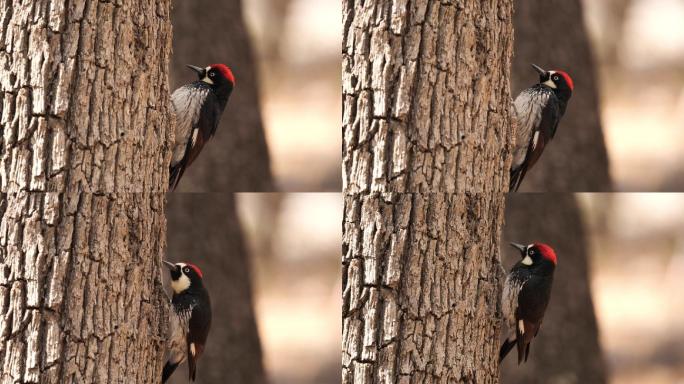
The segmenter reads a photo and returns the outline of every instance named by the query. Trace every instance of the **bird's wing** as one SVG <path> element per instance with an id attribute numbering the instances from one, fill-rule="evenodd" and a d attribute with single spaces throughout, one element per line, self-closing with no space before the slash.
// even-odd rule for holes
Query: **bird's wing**
<path id="1" fill-rule="evenodd" d="M 518 132 L 516 136 L 518 141 L 514 155 L 514 166 L 510 176 L 510 190 L 517 190 L 527 171 L 538 161 L 546 146 L 555 134 L 560 117 L 560 113 L 556 97 L 552 90 L 544 87 L 531 91 L 527 98 L 536 98 L 532 101 L 528 101 L 521 94 L 514 103 L 516 114 Z M 542 108 L 548 104 L 551 108 Z M 522 163 L 516 166 L 516 161 Z M 526 143 L 524 147 L 519 144 Z M 524 150 L 524 157 L 521 156 Z"/>

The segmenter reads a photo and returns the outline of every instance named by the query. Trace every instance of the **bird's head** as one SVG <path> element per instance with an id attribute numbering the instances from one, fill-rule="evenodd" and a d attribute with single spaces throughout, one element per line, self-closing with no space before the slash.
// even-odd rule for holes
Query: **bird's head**
<path id="1" fill-rule="evenodd" d="M 198 75 L 199 80 L 211 86 L 215 89 L 228 89 L 232 90 L 235 84 L 235 78 L 230 68 L 223 64 L 212 64 L 204 68 L 199 67 L 192 65 L 187 65 L 187 67 L 195 71 Z"/>
<path id="2" fill-rule="evenodd" d="M 548 245 L 541 243 L 535 243 L 527 245 L 527 246 L 515 243 L 509 243 L 515 248 L 519 250 L 522 258 L 521 263 L 526 266 L 531 267 L 535 267 L 546 266 L 555 267 L 557 263 L 557 258 L 554 250 Z"/>
<path id="3" fill-rule="evenodd" d="M 173 263 L 163 260 L 163 262 L 169 270 L 172 282 L 171 283 L 172 288 L 176 294 L 182 293 L 192 287 L 197 287 L 202 286 L 202 278 L 203 276 L 201 270 L 196 265 L 188 263 Z"/>
<path id="4" fill-rule="evenodd" d="M 534 64 L 531 64 L 534 69 L 539 73 L 539 83 L 547 86 L 551 88 L 559 94 L 565 95 L 569 99 L 574 89 L 574 84 L 572 78 L 566 72 L 558 70 L 553 70 L 547 71 Z"/>

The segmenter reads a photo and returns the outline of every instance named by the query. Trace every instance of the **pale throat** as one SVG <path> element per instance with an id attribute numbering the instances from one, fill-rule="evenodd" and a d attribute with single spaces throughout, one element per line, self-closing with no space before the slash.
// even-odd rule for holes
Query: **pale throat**
<path id="1" fill-rule="evenodd" d="M 549 86 L 551 88 L 556 89 L 557 87 L 555 83 L 551 80 L 552 76 L 557 72 L 555 71 L 549 71 L 549 80 L 548 80 L 542 84 Z"/>
<path id="2" fill-rule="evenodd" d="M 205 68 L 205 76 L 201 81 L 205 82 L 205 83 L 213 85 L 214 84 L 212 80 L 209 78 L 208 74 L 211 68 L 209 66 Z"/>
<path id="3" fill-rule="evenodd" d="M 191 283 L 189 278 L 184 274 L 180 274 L 182 275 L 176 280 L 172 280 L 171 282 L 171 286 L 173 290 L 176 294 L 180 293 L 186 290 L 190 287 Z"/>

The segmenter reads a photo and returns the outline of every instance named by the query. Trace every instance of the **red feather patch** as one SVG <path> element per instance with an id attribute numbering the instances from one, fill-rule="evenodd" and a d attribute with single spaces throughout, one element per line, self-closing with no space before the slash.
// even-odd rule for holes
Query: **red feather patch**
<path id="1" fill-rule="evenodd" d="M 233 84 L 235 84 L 235 79 L 233 74 L 231 70 L 226 65 L 222 64 L 211 64 L 210 67 L 217 70 L 227 79 Z"/>
<path id="2" fill-rule="evenodd" d="M 564 77 L 565 80 L 569 87 L 570 87 L 571 91 L 574 90 L 574 85 L 573 81 L 569 75 L 566 72 L 562 71 L 556 71 L 556 73 L 557 73 Z"/>
<path id="3" fill-rule="evenodd" d="M 552 262 L 553 262 L 555 266 L 557 263 L 557 257 L 554 250 L 549 246 L 545 244 L 541 243 L 534 243 L 534 246 L 539 249 L 543 257 Z"/>

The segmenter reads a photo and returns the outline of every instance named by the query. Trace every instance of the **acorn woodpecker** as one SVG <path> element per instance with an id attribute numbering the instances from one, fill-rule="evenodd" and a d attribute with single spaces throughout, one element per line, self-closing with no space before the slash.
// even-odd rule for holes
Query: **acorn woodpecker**
<path id="1" fill-rule="evenodd" d="M 171 97 L 173 108 L 176 116 L 175 141 L 172 146 L 172 156 L 170 166 L 169 190 L 175 190 L 185 170 L 198 156 L 206 142 L 212 138 L 218 126 L 221 115 L 224 110 L 235 84 L 235 79 L 231 70 L 225 64 L 213 64 L 203 69 L 192 65 L 186 65 L 198 73 L 199 80 L 181 87 L 174 91 Z"/>
<path id="2" fill-rule="evenodd" d="M 506 339 L 500 349 L 499 362 L 503 360 L 513 347 L 517 345 L 518 355 L 518 364 L 528 358 L 531 340 L 536 336 L 539 331 L 545 311 L 549 301 L 555 268 L 557 263 L 556 255 L 553 249 L 546 244 L 536 243 L 525 246 L 514 243 L 510 244 L 520 251 L 522 259 L 513 266 L 505 281 L 502 298 L 502 306 L 504 318 L 508 325 L 510 331 L 515 330 L 515 335 Z"/>
<path id="3" fill-rule="evenodd" d="M 162 383 L 165 383 L 178 366 L 187 359 L 189 368 L 189 379 L 194 382 L 196 374 L 197 359 L 202 355 L 210 328 L 212 315 L 209 295 L 202 282 L 202 273 L 198 267 L 189 263 L 178 263 L 174 264 L 167 261 L 162 261 L 170 270 L 172 288 L 174 292 L 172 299 L 172 310 L 170 316 L 170 323 L 168 349 L 168 358 L 162 372 Z"/>
<path id="4" fill-rule="evenodd" d="M 540 80 L 538 84 L 524 90 L 517 96 L 514 102 L 514 118 L 517 125 L 516 139 L 510 173 L 510 190 L 517 191 L 526 173 L 539 159 L 545 147 L 555 135 L 560 119 L 564 115 L 568 101 L 571 97 L 574 86 L 572 79 L 566 72 L 557 70 L 547 71 L 532 63 L 532 67 L 539 73 Z"/>

